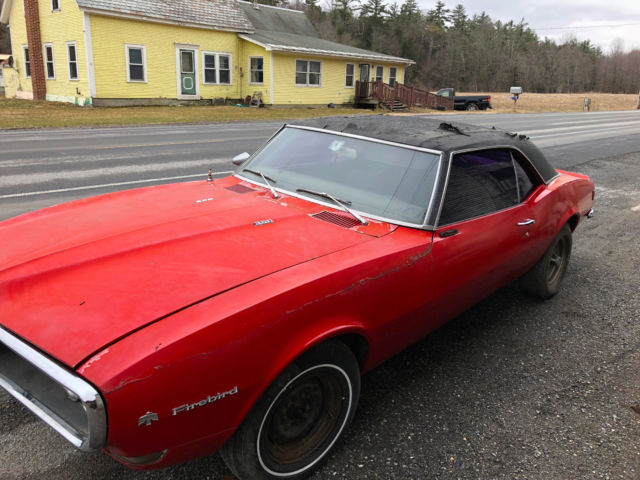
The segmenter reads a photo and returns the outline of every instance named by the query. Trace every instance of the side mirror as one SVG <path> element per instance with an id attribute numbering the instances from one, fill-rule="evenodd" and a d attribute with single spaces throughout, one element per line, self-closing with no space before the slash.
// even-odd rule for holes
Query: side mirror
<path id="1" fill-rule="evenodd" d="M 239 165 L 243 164 L 246 160 L 250 158 L 250 154 L 248 152 L 244 152 L 240 154 L 239 154 L 234 157 L 233 156 L 232 163 L 239 166 Z"/>

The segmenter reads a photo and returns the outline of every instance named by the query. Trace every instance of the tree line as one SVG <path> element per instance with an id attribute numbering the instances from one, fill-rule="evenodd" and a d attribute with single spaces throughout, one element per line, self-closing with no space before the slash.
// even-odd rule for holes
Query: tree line
<path id="1" fill-rule="evenodd" d="M 579 93 L 593 91 L 616 93 L 637 93 L 640 88 L 640 50 L 624 52 L 620 41 L 608 55 L 588 40 L 581 41 L 569 36 L 561 43 L 539 37 L 524 20 L 504 22 L 494 20 L 485 13 L 469 15 L 461 3 L 450 9 L 443 1 L 438 1 L 433 8 L 425 11 L 421 10 L 415 0 L 405 0 L 402 4 L 373 0 L 332 0 L 328 9 L 319 7 L 318 0 L 294 0 L 290 7 L 304 9 L 323 38 L 379 52 L 414 60 L 416 64 L 407 71 L 405 82 L 431 91 L 448 85 L 462 91 L 508 91 L 510 86 L 521 86 L 528 92 L 551 93 Z M 282 4 L 275 0 L 262 0 L 267 4 Z"/>

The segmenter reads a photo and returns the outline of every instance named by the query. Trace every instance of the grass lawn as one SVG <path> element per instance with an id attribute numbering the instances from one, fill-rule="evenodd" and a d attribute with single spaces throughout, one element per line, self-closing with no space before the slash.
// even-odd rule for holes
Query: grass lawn
<path id="1" fill-rule="evenodd" d="M 248 108 L 229 106 L 164 106 L 142 107 L 81 107 L 61 103 L 0 98 L 0 129 L 63 127 L 121 125 L 180 123 L 264 121 L 339 115 L 371 114 L 370 110 L 343 108 Z"/>
<path id="2" fill-rule="evenodd" d="M 144 107 L 79 107 L 69 104 L 0 98 L 0 129 L 61 127 L 185 123 L 209 123 L 280 120 L 340 115 L 372 114 L 371 110 L 347 108 L 248 108 L 229 106 L 166 106 Z M 634 94 L 608 94 L 596 93 L 574 94 L 547 94 L 525 93 L 520 96 L 517 106 L 517 113 L 564 112 L 583 112 L 584 97 L 589 97 L 592 101 L 592 111 L 626 110 L 636 110 L 638 96 Z M 482 93 L 491 95 L 493 108 L 487 112 L 476 112 L 481 115 L 489 113 L 513 113 L 513 102 L 507 92 Z M 424 109 L 415 109 L 413 113 L 428 114 L 454 114 L 454 112 L 440 112 Z M 477 95 L 481 93 L 471 92 L 460 94 Z"/>

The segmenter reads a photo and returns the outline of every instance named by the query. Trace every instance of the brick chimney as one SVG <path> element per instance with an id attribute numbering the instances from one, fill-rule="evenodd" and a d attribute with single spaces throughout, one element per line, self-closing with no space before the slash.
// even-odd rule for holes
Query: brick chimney
<path id="1" fill-rule="evenodd" d="M 40 28 L 39 11 L 38 0 L 24 0 L 24 6 L 28 44 L 33 96 L 35 100 L 46 100 L 46 83 L 44 70 L 43 51 Z"/>

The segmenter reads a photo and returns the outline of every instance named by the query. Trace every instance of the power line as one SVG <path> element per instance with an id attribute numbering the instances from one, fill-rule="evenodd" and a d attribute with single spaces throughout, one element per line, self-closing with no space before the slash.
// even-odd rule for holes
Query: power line
<path id="1" fill-rule="evenodd" d="M 559 30 L 582 29 L 607 28 L 617 27 L 634 26 L 640 26 L 640 23 L 631 23 L 627 24 L 622 24 L 600 25 L 574 26 L 572 27 L 568 26 L 564 27 L 529 27 L 533 30 Z"/>

